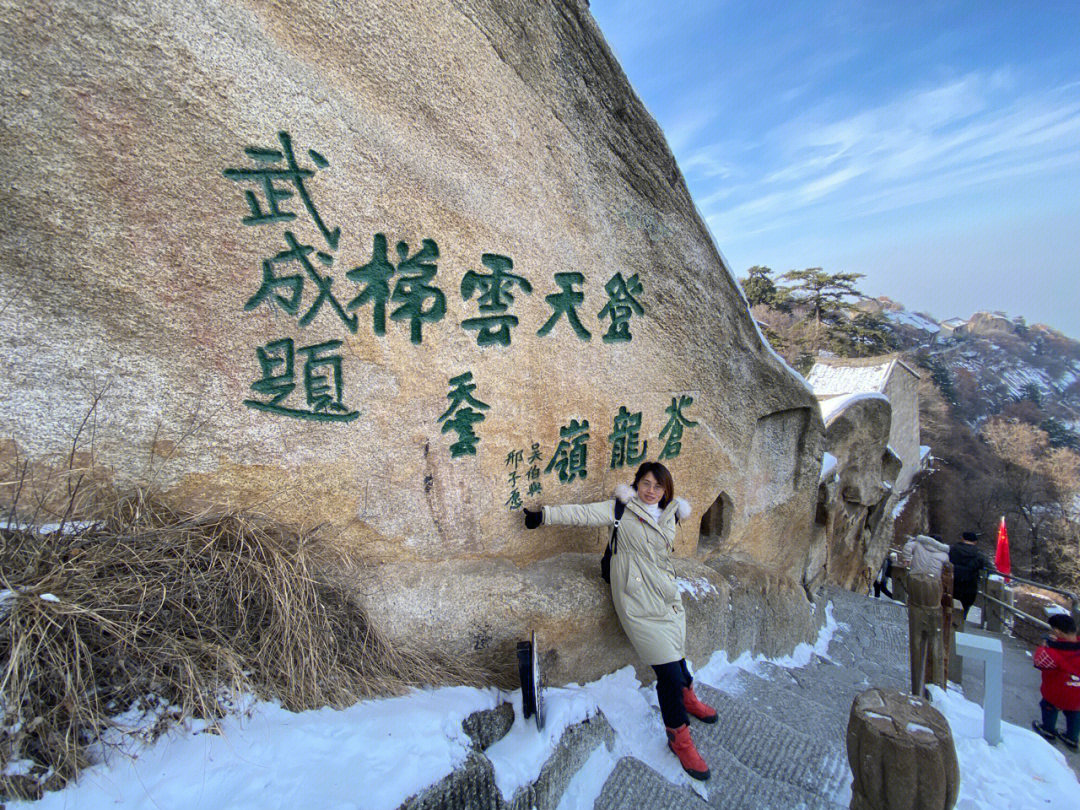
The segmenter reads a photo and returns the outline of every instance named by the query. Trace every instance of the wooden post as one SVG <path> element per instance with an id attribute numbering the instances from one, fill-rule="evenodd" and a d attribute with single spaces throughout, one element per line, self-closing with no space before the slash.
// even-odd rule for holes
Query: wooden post
<path id="1" fill-rule="evenodd" d="M 986 630 L 998 633 L 1003 632 L 1004 626 L 1005 611 L 999 604 L 986 600 Z M 987 581 L 987 596 L 1005 603 L 1011 604 L 1012 593 L 1001 578 L 996 576 L 990 576 Z"/>
<path id="2" fill-rule="evenodd" d="M 948 679 L 958 684 L 962 684 L 963 674 L 963 657 L 957 654 L 956 649 L 957 634 L 963 631 L 963 606 L 959 600 L 954 599 L 952 614 L 952 631 L 950 635 L 948 650 Z"/>
<path id="3" fill-rule="evenodd" d="M 943 566 L 941 574 L 942 592 L 942 654 L 943 659 L 942 668 L 943 681 L 938 684 L 944 690 L 949 679 L 950 651 L 953 643 L 952 638 L 953 632 L 953 582 L 954 570 L 951 563 L 947 562 Z M 928 669 L 926 673 L 927 684 L 933 682 L 933 674 L 930 670 L 928 661 Z"/>
<path id="4" fill-rule="evenodd" d="M 874 688 L 856 696 L 851 708 L 847 730 L 847 753 L 853 776 L 850 810 L 950 810 L 957 800 L 959 782 L 958 763 L 949 725 L 943 716 L 926 701 L 897 691 Z"/>
<path id="5" fill-rule="evenodd" d="M 944 688 L 944 641 L 942 631 L 941 585 L 940 577 L 908 574 L 908 608 L 909 654 L 911 670 L 911 694 L 922 697 L 926 683 L 931 682 Z"/>

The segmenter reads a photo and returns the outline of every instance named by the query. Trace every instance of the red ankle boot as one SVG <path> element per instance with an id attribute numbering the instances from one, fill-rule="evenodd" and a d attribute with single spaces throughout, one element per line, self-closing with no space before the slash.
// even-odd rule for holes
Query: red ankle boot
<path id="1" fill-rule="evenodd" d="M 701 701 L 695 693 L 692 686 L 683 687 L 682 694 L 683 702 L 686 710 L 691 715 L 705 723 L 714 723 L 718 721 L 717 712 L 711 707 Z"/>
<path id="2" fill-rule="evenodd" d="M 684 770 L 692 777 L 699 780 L 707 780 L 710 776 L 710 771 L 707 765 L 698 752 L 691 737 L 688 724 L 675 729 L 667 728 L 668 745 L 678 758 Z"/>

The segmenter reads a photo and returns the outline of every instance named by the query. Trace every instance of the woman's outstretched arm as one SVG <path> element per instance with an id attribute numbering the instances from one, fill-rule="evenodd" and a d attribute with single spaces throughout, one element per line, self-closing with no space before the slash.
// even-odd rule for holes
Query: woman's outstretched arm
<path id="1" fill-rule="evenodd" d="M 614 508 L 615 500 L 610 500 L 587 504 L 572 504 L 556 506 L 542 506 L 543 523 L 547 525 L 592 526 L 612 525 L 615 521 Z"/>

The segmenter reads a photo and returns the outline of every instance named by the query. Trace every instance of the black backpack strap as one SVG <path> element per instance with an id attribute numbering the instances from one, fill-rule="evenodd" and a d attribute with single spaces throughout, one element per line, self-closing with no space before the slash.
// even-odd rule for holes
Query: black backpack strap
<path id="1" fill-rule="evenodd" d="M 605 581 L 610 583 L 610 564 L 612 555 L 617 552 L 617 539 L 618 529 L 625 507 L 624 503 L 616 499 L 614 506 L 614 520 L 611 538 L 605 549 L 601 562 L 601 576 Z"/>
<path id="2" fill-rule="evenodd" d="M 614 518 L 615 516 L 610 544 L 612 548 L 612 553 L 617 553 L 617 536 L 618 528 L 620 524 L 622 516 L 625 510 L 626 504 L 617 498 L 614 505 Z"/>

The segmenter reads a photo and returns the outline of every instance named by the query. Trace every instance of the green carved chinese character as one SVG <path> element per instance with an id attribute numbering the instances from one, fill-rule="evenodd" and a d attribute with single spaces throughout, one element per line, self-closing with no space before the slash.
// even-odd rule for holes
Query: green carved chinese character
<path id="1" fill-rule="evenodd" d="M 260 185 L 265 199 L 265 208 L 253 190 L 243 192 L 252 214 L 242 220 L 245 225 L 259 225 L 281 221 L 290 221 L 296 219 L 296 213 L 280 209 L 280 203 L 294 196 L 293 188 L 298 193 L 306 209 L 332 251 L 337 249 L 341 228 L 328 229 L 322 220 L 303 182 L 314 175 L 314 170 L 300 167 L 296 160 L 290 134 L 281 130 L 278 134 L 281 150 L 252 147 L 245 149 L 246 154 L 265 168 L 246 169 L 232 168 L 222 171 L 225 177 L 237 182 L 252 182 Z M 330 164 L 322 155 L 313 150 L 308 150 L 308 154 L 319 169 L 327 168 Z M 271 168 L 272 164 L 280 164 L 283 160 L 286 166 Z"/>
<path id="2" fill-rule="evenodd" d="M 389 281 L 396 270 L 387 258 L 387 240 L 385 234 L 377 233 L 373 239 L 372 260 L 368 263 L 350 270 L 345 274 L 349 280 L 367 285 L 347 304 L 346 309 L 351 311 L 369 302 L 373 302 L 373 330 L 375 334 L 381 336 L 385 334 L 386 315 L 386 303 L 391 293 Z"/>
<path id="3" fill-rule="evenodd" d="M 531 285 L 524 277 L 508 272 L 514 265 L 509 257 L 496 254 L 483 254 L 480 259 L 484 265 L 491 269 L 492 273 L 487 275 L 470 270 L 462 277 L 461 294 L 464 300 L 470 300 L 475 292 L 480 291 L 478 299 L 480 312 L 485 313 L 506 313 L 514 299 L 511 289 L 516 284 L 527 294 L 531 294 Z M 478 330 L 477 343 L 480 347 L 493 344 L 509 346 L 511 340 L 510 329 L 518 324 L 518 317 L 507 314 L 489 314 L 461 321 L 464 328 Z"/>
<path id="4" fill-rule="evenodd" d="M 539 480 L 541 472 L 537 463 L 541 460 L 540 443 L 532 443 L 530 454 L 527 460 L 530 466 L 525 475 L 526 479 L 530 482 L 526 495 L 533 496 L 542 493 L 542 486 Z"/>
<path id="5" fill-rule="evenodd" d="M 636 464 L 644 458 L 647 446 L 647 440 L 638 452 L 639 434 L 641 427 L 642 416 L 641 411 L 631 415 L 622 405 L 614 420 L 613 432 L 607 437 L 612 444 L 612 451 L 610 468 L 615 469 L 630 464 Z"/>
<path id="6" fill-rule="evenodd" d="M 509 451 L 506 457 L 505 466 L 510 467 L 507 480 L 511 488 L 511 492 L 509 497 L 505 504 L 511 511 L 521 508 L 522 504 L 519 488 L 519 479 L 521 476 L 518 471 L 518 467 L 523 464 L 524 456 L 524 449 L 518 449 Z"/>
<path id="7" fill-rule="evenodd" d="M 532 443 L 531 447 L 530 454 L 527 460 L 530 466 L 526 473 L 526 479 L 530 482 L 527 493 L 530 497 L 542 493 L 542 486 L 540 482 L 540 469 L 537 463 L 541 461 L 541 453 L 539 443 Z"/>
<path id="8" fill-rule="evenodd" d="M 552 329 L 561 316 L 565 314 L 569 323 L 579 338 L 587 341 L 592 337 L 579 320 L 575 308 L 584 301 L 584 293 L 574 290 L 574 285 L 584 284 L 585 280 L 583 274 L 576 272 L 555 273 L 554 279 L 561 292 L 549 295 L 544 298 L 553 309 L 553 314 L 545 324 L 538 331 L 538 336 L 546 336 Z"/>
<path id="9" fill-rule="evenodd" d="M 585 419 L 580 422 L 572 419 L 569 424 L 560 429 L 560 441 L 544 473 L 550 473 L 553 469 L 557 470 L 559 481 L 565 484 L 573 481 L 576 477 L 587 478 L 587 447 L 589 422 Z"/>
<path id="10" fill-rule="evenodd" d="M 624 342 L 632 339 L 629 329 L 629 321 L 633 314 L 643 315 L 645 311 L 635 296 L 642 294 L 643 288 L 636 273 L 625 281 L 619 271 L 604 285 L 610 299 L 597 316 L 601 319 L 611 317 L 611 325 L 601 339 L 605 342 Z"/>
<path id="11" fill-rule="evenodd" d="M 451 389 L 447 396 L 451 403 L 447 411 L 438 418 L 437 422 L 444 422 L 442 429 L 443 434 L 453 429 L 458 435 L 458 440 L 450 446 L 451 457 L 456 458 L 465 454 L 475 455 L 478 439 L 473 430 L 473 425 L 484 420 L 485 416 L 481 411 L 489 409 L 489 405 L 478 400 L 471 394 L 477 387 L 471 382 L 473 373 L 467 372 L 449 380 Z"/>
<path id="12" fill-rule="evenodd" d="M 408 257 L 408 244 L 403 241 L 398 242 L 396 249 L 400 259 L 397 269 L 399 275 L 390 300 L 402 304 L 390 314 L 392 320 L 410 320 L 410 339 L 413 344 L 422 344 L 422 324 L 440 321 L 445 315 L 445 296 L 439 288 L 428 284 L 438 272 L 434 261 L 440 254 L 435 240 L 424 239 L 420 250 L 412 256 Z M 425 308 L 425 302 L 431 298 L 431 305 Z"/>
<path id="13" fill-rule="evenodd" d="M 250 388 L 258 393 L 270 397 L 270 401 L 244 400 L 246 406 L 275 414 L 313 421 L 351 421 L 359 416 L 357 411 L 349 411 L 342 403 L 343 388 L 341 358 L 336 352 L 343 342 L 336 340 L 300 348 L 299 352 L 306 355 L 303 380 L 308 410 L 289 408 L 282 404 L 295 388 L 294 371 L 295 353 L 293 339 L 285 338 L 255 349 L 262 375 Z"/>
<path id="14" fill-rule="evenodd" d="M 673 397 L 671 405 L 664 410 L 669 416 L 669 420 L 659 434 L 659 438 L 663 439 L 667 433 L 667 440 L 658 457 L 660 461 L 678 456 L 681 451 L 681 442 L 684 426 L 691 427 L 695 426 L 699 423 L 690 421 L 683 415 L 682 410 L 693 404 L 693 399 L 690 395 L 677 398 Z"/>
<path id="15" fill-rule="evenodd" d="M 279 277 L 275 272 L 275 265 L 295 262 L 299 263 L 309 279 L 315 283 L 318 293 L 307 311 L 298 321 L 299 327 L 305 327 L 312 321 L 324 304 L 328 303 L 352 334 L 357 331 L 357 316 L 347 314 L 331 291 L 332 278 L 321 276 L 308 258 L 315 250 L 312 246 L 300 244 L 291 231 L 285 231 L 284 236 L 289 249 L 280 252 L 272 258 L 263 261 L 263 276 L 261 285 L 254 295 L 244 304 L 244 311 L 252 310 L 264 301 L 275 303 L 291 316 L 299 312 L 305 278 L 298 273 Z M 333 257 L 319 250 L 315 255 L 326 266 L 333 264 Z M 289 295 L 282 295 L 278 288 L 284 288 Z"/>
<path id="16" fill-rule="evenodd" d="M 277 406 L 295 389 L 294 370 L 294 344 L 292 339 L 286 338 L 271 342 L 256 348 L 256 354 L 262 375 L 261 379 L 252 384 L 251 388 L 258 393 L 272 398 L 268 403 L 261 403 L 267 406 Z M 250 406 L 255 407 L 252 402 L 244 402 Z"/>

